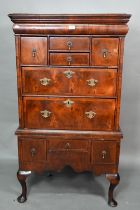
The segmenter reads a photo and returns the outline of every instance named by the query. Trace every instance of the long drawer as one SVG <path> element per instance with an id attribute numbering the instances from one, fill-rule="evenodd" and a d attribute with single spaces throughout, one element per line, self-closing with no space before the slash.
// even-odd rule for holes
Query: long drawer
<path id="1" fill-rule="evenodd" d="M 56 98 L 42 97 L 24 97 L 24 114 L 25 128 L 51 129 L 60 129 L 83 130 L 113 130 L 114 128 L 115 105 L 115 99 L 97 99 L 77 97 L 69 97 L 71 98 L 65 97 Z"/>
<path id="2" fill-rule="evenodd" d="M 23 69 L 22 67 L 23 87 L 23 93 L 26 94 L 33 94 L 56 95 L 54 94 L 61 95 L 77 95 L 82 96 L 86 95 L 91 96 L 104 96 L 108 97 L 115 96 L 116 92 L 116 83 L 117 71 L 113 69 L 105 69 L 75 68 L 50 68 L 24 67 Z"/>

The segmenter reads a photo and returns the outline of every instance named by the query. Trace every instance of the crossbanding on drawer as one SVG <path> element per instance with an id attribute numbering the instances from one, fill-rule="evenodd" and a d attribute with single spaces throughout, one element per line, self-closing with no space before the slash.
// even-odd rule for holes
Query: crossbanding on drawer
<path id="1" fill-rule="evenodd" d="M 99 96 L 106 97 L 115 96 L 116 94 L 116 90 L 117 70 L 115 69 L 106 69 L 84 68 L 61 68 L 27 67 L 23 67 L 22 69 L 23 87 L 23 93 L 26 94 L 35 94 L 40 95 L 38 94 L 47 95 L 55 95 L 53 94 L 62 95 L 76 95 L 81 96 L 79 95 Z"/>
<path id="2" fill-rule="evenodd" d="M 89 64 L 90 59 L 89 58 L 89 53 L 50 53 L 50 65 L 55 66 L 88 66 Z"/>
<path id="3" fill-rule="evenodd" d="M 69 97 L 71 98 L 65 97 L 56 98 L 42 97 L 24 97 L 24 111 L 25 115 L 24 118 L 25 124 L 25 128 L 52 129 L 62 129 L 85 130 L 113 130 L 114 128 L 115 103 L 115 99 L 97 99 L 77 97 Z"/>
<path id="4" fill-rule="evenodd" d="M 21 64 L 24 65 L 46 65 L 47 63 L 47 37 L 21 37 Z"/>
<path id="5" fill-rule="evenodd" d="M 50 50 L 67 50 L 71 51 L 69 50 L 77 51 L 79 50 L 86 51 L 90 49 L 90 41 L 89 37 L 79 37 L 63 36 L 61 37 L 50 37 Z"/>

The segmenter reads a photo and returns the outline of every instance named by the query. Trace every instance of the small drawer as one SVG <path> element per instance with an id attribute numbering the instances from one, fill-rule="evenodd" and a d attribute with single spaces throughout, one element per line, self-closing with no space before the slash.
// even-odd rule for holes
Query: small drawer
<path id="1" fill-rule="evenodd" d="M 118 64 L 118 53 L 119 39 L 117 38 L 93 38 L 92 41 L 92 65 L 97 66 L 117 66 Z"/>
<path id="2" fill-rule="evenodd" d="M 89 147 L 89 141 L 79 140 L 51 140 L 53 141 L 49 141 L 48 147 L 48 151 L 51 152 L 60 151 L 64 152 L 62 151 L 68 151 L 83 152 L 87 152 Z"/>
<path id="3" fill-rule="evenodd" d="M 21 161 L 45 161 L 46 159 L 46 144 L 45 140 L 40 140 L 36 139 L 38 140 L 26 139 L 26 140 L 21 139 L 18 141 L 19 147 L 19 157 Z"/>
<path id="4" fill-rule="evenodd" d="M 118 159 L 120 144 L 119 142 L 105 141 L 93 141 L 92 144 L 92 162 L 95 164 L 117 164 L 118 160 Z"/>
<path id="5" fill-rule="evenodd" d="M 21 64 L 26 65 L 46 65 L 47 63 L 47 38 L 45 37 L 21 37 Z"/>
<path id="6" fill-rule="evenodd" d="M 90 42 L 88 37 L 50 37 L 50 50 L 65 50 L 82 51 L 87 51 L 89 50 Z"/>
<path id="7" fill-rule="evenodd" d="M 89 53 L 50 53 L 50 65 L 67 66 L 88 66 L 89 64 Z"/>
<path id="8" fill-rule="evenodd" d="M 55 140 L 49 140 L 47 154 L 48 167 L 51 162 L 51 164 L 50 168 L 54 169 L 55 168 L 57 169 L 59 165 L 59 169 L 60 169 L 67 165 L 71 166 L 74 169 L 79 171 L 86 170 L 88 166 L 90 159 L 90 152 L 89 148 L 90 146 L 90 142 L 87 140 L 65 140 L 60 139 Z"/>

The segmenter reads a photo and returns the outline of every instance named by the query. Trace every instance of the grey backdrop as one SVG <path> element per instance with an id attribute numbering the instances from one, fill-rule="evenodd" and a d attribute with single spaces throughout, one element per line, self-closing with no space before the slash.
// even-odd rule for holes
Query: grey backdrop
<path id="1" fill-rule="evenodd" d="M 4 171 L 4 165 L 2 161 L 6 160 L 13 160 L 13 164 L 6 165 L 9 167 L 12 165 L 14 170 L 17 170 L 17 149 L 16 138 L 14 135 L 15 130 L 18 126 L 17 105 L 16 73 L 15 58 L 15 48 L 14 37 L 12 29 L 12 23 L 6 14 L 11 13 L 18 13 L 22 12 L 29 13 L 131 13 L 132 17 L 129 23 L 129 27 L 130 29 L 125 42 L 124 66 L 123 71 L 123 83 L 122 94 L 121 115 L 120 124 L 125 137 L 122 142 L 120 164 L 120 168 L 127 165 L 130 170 L 134 167 L 137 174 L 136 168 L 140 162 L 140 92 L 139 94 L 140 86 L 140 68 L 139 70 L 140 57 L 140 0 L 129 0 L 125 1 L 121 0 L 97 0 L 99 1 L 91 0 L 69 0 L 71 1 L 62 0 L 0 0 L 0 160 L 1 162 L 0 167 L 0 172 Z M 17 195 L 17 188 L 14 193 L 13 197 Z M 15 180 L 15 185 L 19 185 L 16 182 Z M 3 181 L 5 177 L 3 173 Z M 15 175 L 13 170 L 13 176 Z"/>

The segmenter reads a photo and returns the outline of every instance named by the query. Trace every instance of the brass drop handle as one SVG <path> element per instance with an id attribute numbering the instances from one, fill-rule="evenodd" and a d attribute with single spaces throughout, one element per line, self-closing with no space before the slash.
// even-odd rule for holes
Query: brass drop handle
<path id="1" fill-rule="evenodd" d="M 88 85 L 92 87 L 95 87 L 98 82 L 99 81 L 93 78 L 92 79 L 86 80 Z"/>
<path id="2" fill-rule="evenodd" d="M 70 57 L 69 55 L 67 58 L 68 65 L 71 65 L 72 59 L 71 55 Z"/>
<path id="3" fill-rule="evenodd" d="M 87 111 L 89 112 L 85 112 L 85 114 L 87 117 L 87 118 L 91 119 L 95 117 L 96 115 L 97 114 L 93 111 Z"/>
<path id="4" fill-rule="evenodd" d="M 36 57 L 36 52 L 37 52 L 36 48 L 33 48 L 32 51 L 32 57 Z"/>
<path id="5" fill-rule="evenodd" d="M 31 151 L 31 155 L 33 158 L 36 154 L 36 149 L 35 148 L 31 148 L 30 153 Z"/>
<path id="6" fill-rule="evenodd" d="M 70 51 L 72 46 L 73 45 L 71 41 L 69 41 L 68 40 L 67 45 L 69 49 Z"/>
<path id="7" fill-rule="evenodd" d="M 73 77 L 71 76 L 76 73 L 74 72 L 69 69 L 70 70 L 64 71 L 64 75 L 69 79 Z"/>
<path id="8" fill-rule="evenodd" d="M 106 58 L 110 52 L 109 53 L 108 49 L 104 49 L 102 50 L 103 56 L 103 58 Z"/>
<path id="9" fill-rule="evenodd" d="M 51 112 L 47 110 L 42 110 L 44 111 L 40 111 L 41 115 L 43 118 L 47 118 L 50 117 L 51 113 Z"/>
<path id="10" fill-rule="evenodd" d="M 50 84 L 51 79 L 45 77 L 41 79 L 40 80 L 41 85 L 46 86 Z"/>
<path id="11" fill-rule="evenodd" d="M 66 149 L 70 149 L 71 147 L 70 143 L 66 143 L 64 147 Z"/>
<path id="12" fill-rule="evenodd" d="M 102 152 L 102 159 L 105 159 L 107 153 L 104 149 Z"/>

